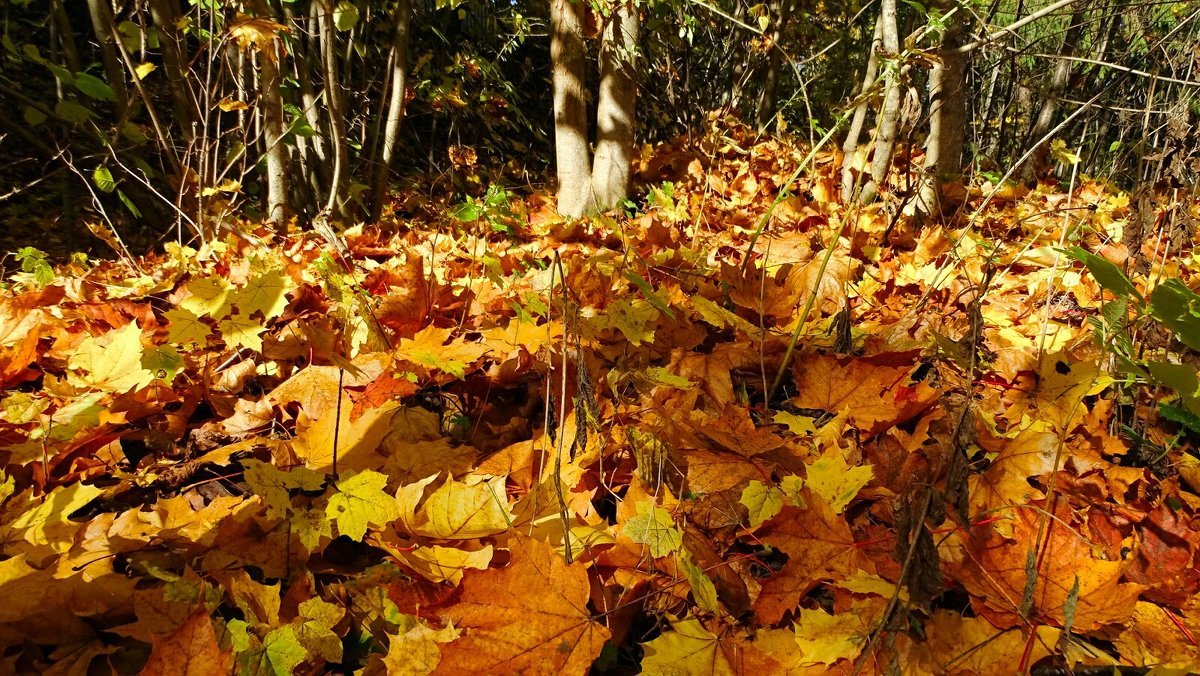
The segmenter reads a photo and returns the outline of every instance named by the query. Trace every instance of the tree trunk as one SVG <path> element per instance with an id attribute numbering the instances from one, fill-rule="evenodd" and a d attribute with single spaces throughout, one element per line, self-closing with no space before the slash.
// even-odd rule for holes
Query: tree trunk
<path id="1" fill-rule="evenodd" d="M 582 0 L 551 0 L 551 54 L 554 103 L 556 168 L 559 185 L 557 199 L 559 214 L 570 217 L 578 217 L 585 214 L 593 202 L 591 195 L 591 169 L 589 159 L 585 90 L 584 86 L 585 64 L 585 46 L 583 38 L 584 5 Z"/>
<path id="2" fill-rule="evenodd" d="M 637 91 L 636 73 L 639 21 L 637 10 L 630 1 L 614 8 L 603 37 L 599 55 L 600 77 L 600 91 L 597 106 L 597 139 L 591 184 L 595 201 L 594 208 L 600 211 L 608 210 L 620 204 L 627 197 L 634 156 Z"/>
<path id="3" fill-rule="evenodd" d="M 333 20 L 334 3 L 328 0 L 322 4 L 318 20 L 321 38 L 321 52 L 323 56 L 323 77 L 327 109 L 329 113 L 331 138 L 330 143 L 333 149 L 334 169 L 329 188 L 329 193 L 326 209 L 333 216 L 344 216 L 345 203 L 342 197 L 342 186 L 349 160 L 348 148 L 346 138 L 346 117 L 344 101 L 340 78 Z"/>
<path id="4" fill-rule="evenodd" d="M 391 61 L 392 65 L 390 93 L 387 108 L 387 116 L 373 183 L 372 220 L 378 221 L 382 213 L 386 201 L 388 184 L 401 124 L 405 115 L 405 98 L 408 76 L 408 60 L 409 30 L 411 19 L 411 0 L 399 0 L 396 16 L 396 26 L 391 47 Z"/>
<path id="5" fill-rule="evenodd" d="M 857 105 L 843 145 L 842 180 L 841 196 L 843 203 L 849 203 L 854 197 L 855 190 L 859 185 L 859 180 L 854 171 L 860 136 L 869 107 L 869 92 L 874 88 L 878 71 L 878 51 L 882 44 L 881 39 L 882 21 L 877 21 L 864 75 L 858 95 L 859 101 Z"/>
<path id="6" fill-rule="evenodd" d="M 1035 123 L 1031 130 L 1030 139 L 1036 146 L 1034 152 L 1021 168 L 1021 180 L 1027 184 L 1036 183 L 1038 173 L 1045 164 L 1049 148 L 1047 135 L 1052 127 L 1058 106 L 1058 99 L 1069 85 L 1072 63 L 1069 59 L 1063 58 L 1056 63 L 1049 76 L 1049 80 L 1045 89 L 1043 102 Z M 1084 19 L 1083 4 L 1076 6 L 1069 20 L 1069 25 L 1059 52 L 1062 57 L 1070 57 L 1075 53 L 1081 32 Z"/>
<path id="7" fill-rule="evenodd" d="M 871 180 L 859 196 L 862 202 L 872 201 L 886 181 L 891 164 L 901 112 L 900 64 L 892 63 L 885 71 L 885 94 L 877 119 L 875 144 L 871 167 Z M 896 59 L 900 52 L 900 45 L 897 21 L 896 0 L 882 0 L 880 18 L 882 47 L 891 59 Z"/>
<path id="8" fill-rule="evenodd" d="M 929 135 L 926 140 L 924 174 L 916 208 L 926 215 L 953 206 L 946 202 L 942 188 L 946 183 L 960 179 L 962 172 L 962 157 L 967 119 L 966 102 L 967 98 L 966 83 L 968 54 L 958 52 L 966 32 L 965 17 L 961 11 L 955 10 L 954 2 L 943 0 L 933 6 L 951 13 L 947 16 L 939 52 L 939 60 L 932 68 L 929 81 L 930 111 Z"/>
<path id="9" fill-rule="evenodd" d="M 61 0 L 52 0 L 51 7 L 51 12 L 54 27 L 57 32 L 58 43 L 63 51 L 64 59 L 67 66 L 74 72 L 80 71 L 82 69 L 78 52 L 75 42 L 75 32 L 70 22 L 69 17 L 64 8 Z"/>
<path id="10" fill-rule="evenodd" d="M 166 0 L 151 0 L 150 5 L 151 14 L 160 37 L 160 42 L 168 83 L 168 87 L 174 108 L 174 113 L 185 140 L 190 141 L 194 138 L 197 106 L 184 71 L 184 62 L 181 50 L 182 42 L 178 28 L 178 6 Z"/>
<path id="11" fill-rule="evenodd" d="M 756 117 L 756 127 L 761 132 L 766 131 L 774 121 L 778 107 L 778 87 L 783 61 L 783 53 L 779 46 L 792 9 L 793 0 L 776 0 L 771 7 L 772 21 L 768 35 L 772 42 L 771 47 L 767 55 L 767 61 L 763 77 L 762 87 L 757 104 Z"/>
<path id="12" fill-rule="evenodd" d="M 114 93 L 114 108 L 118 118 L 124 120 L 128 104 L 128 93 L 125 83 L 124 69 L 118 56 L 114 42 L 115 20 L 107 0 L 87 0 L 88 7 L 99 49 L 102 63 L 108 83 Z"/>
<path id="13" fill-rule="evenodd" d="M 277 59 L 281 52 L 278 40 L 273 40 L 268 48 L 258 53 L 259 81 L 258 104 L 261 110 L 263 135 L 267 162 L 266 176 L 267 184 L 266 220 L 277 225 L 283 222 L 288 210 L 289 201 L 288 178 L 288 148 L 284 141 L 285 130 L 281 84 L 282 80 Z M 263 17 L 271 17 L 264 0 L 255 0 L 253 7 L 256 14 Z"/>

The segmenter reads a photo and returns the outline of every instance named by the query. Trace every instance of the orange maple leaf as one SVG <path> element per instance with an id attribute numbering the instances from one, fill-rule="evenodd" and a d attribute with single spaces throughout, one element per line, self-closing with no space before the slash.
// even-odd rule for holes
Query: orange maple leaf
<path id="1" fill-rule="evenodd" d="M 478 572 L 468 570 L 464 576 L 462 600 L 440 614 L 462 630 L 465 635 L 452 643 L 441 646 L 442 658 L 435 674 L 494 673 L 584 673 L 598 655 L 609 635 L 608 630 L 593 619 L 587 608 L 589 584 L 585 568 L 581 564 L 568 565 L 550 545 L 515 534 L 510 540 L 511 563 L 505 568 Z"/>

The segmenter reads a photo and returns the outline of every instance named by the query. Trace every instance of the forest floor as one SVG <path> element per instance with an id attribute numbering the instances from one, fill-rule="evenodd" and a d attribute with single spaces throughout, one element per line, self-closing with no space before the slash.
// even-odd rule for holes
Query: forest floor
<path id="1" fill-rule="evenodd" d="M 1167 290 L 1186 300 L 1198 267 L 1186 226 L 1197 205 L 1164 203 L 1151 215 L 1096 179 L 1024 190 L 972 185 L 957 216 L 913 228 L 892 194 L 862 209 L 840 203 L 840 157 L 826 153 L 797 173 L 806 149 L 720 122 L 693 148 L 669 144 L 646 154 L 638 174 L 652 189 L 629 213 L 568 222 L 555 215 L 552 196 L 498 192 L 460 204 L 412 198 L 385 230 L 359 226 L 345 231 L 346 258 L 309 233 L 280 237 L 252 223 L 238 224 L 245 236 L 123 261 L 28 262 L 0 292 L 0 539 L 0 670 L 11 673 L 509 673 L 990 673 L 1112 666 L 1200 669 L 1200 467 L 1196 392 L 1195 362 L 1197 304 L 1167 311 Z"/>

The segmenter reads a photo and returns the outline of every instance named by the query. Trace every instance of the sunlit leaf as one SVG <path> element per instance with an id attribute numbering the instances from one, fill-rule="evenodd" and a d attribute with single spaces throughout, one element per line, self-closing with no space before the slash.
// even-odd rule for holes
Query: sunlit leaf
<path id="1" fill-rule="evenodd" d="M 330 519 L 337 524 L 339 533 L 347 536 L 356 541 L 362 540 L 369 526 L 382 526 L 395 519 L 399 514 L 395 499 L 383 490 L 388 478 L 380 473 L 367 470 L 356 474 L 349 474 L 336 483 L 337 493 L 330 497 L 326 512 Z"/>

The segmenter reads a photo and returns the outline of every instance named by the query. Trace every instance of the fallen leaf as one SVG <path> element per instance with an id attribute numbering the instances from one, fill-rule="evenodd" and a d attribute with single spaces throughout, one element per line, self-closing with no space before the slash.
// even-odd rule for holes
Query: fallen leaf
<path id="1" fill-rule="evenodd" d="M 507 567 L 479 572 L 466 571 L 459 602 L 438 613 L 464 632 L 462 637 L 441 647 L 442 657 L 435 673 L 446 674 L 481 673 L 583 673 L 595 660 L 608 637 L 608 631 L 592 617 L 587 607 L 589 588 L 587 574 L 582 564 L 568 565 L 548 544 L 514 535 L 509 538 L 511 561 Z"/>

